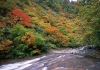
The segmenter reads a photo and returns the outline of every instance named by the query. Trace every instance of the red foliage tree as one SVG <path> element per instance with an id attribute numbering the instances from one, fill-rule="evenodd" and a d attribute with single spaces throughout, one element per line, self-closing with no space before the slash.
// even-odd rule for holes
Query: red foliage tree
<path id="1" fill-rule="evenodd" d="M 21 18 L 25 26 L 26 26 L 30 27 L 32 25 L 30 24 L 31 18 L 29 16 L 20 10 L 16 9 L 15 9 L 11 11 L 11 14 L 19 18 L 17 21 L 20 21 Z"/>

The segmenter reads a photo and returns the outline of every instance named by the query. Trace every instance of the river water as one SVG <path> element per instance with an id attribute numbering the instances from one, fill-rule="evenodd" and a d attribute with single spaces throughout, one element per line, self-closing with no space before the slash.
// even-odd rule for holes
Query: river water
<path id="1" fill-rule="evenodd" d="M 96 51 L 86 46 L 82 46 L 84 47 L 81 47 L 73 49 L 69 48 L 63 49 L 55 49 L 57 50 L 52 49 L 49 54 L 46 54 L 40 57 L 32 59 L 19 61 L 19 62 L 4 64 L 0 65 L 0 70 L 100 70 L 100 56 L 99 52 Z"/>

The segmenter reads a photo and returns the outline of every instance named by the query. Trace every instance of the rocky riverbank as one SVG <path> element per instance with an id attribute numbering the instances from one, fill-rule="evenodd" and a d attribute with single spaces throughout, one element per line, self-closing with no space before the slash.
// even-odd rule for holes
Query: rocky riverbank
<path id="1" fill-rule="evenodd" d="M 82 46 L 84 47 L 72 48 L 59 48 L 55 49 L 57 50 L 53 49 L 49 52 L 54 53 L 69 53 L 73 54 L 86 55 L 91 56 L 97 58 L 99 58 L 100 60 L 100 51 L 98 50 L 94 50 L 92 47 L 88 46 Z"/>

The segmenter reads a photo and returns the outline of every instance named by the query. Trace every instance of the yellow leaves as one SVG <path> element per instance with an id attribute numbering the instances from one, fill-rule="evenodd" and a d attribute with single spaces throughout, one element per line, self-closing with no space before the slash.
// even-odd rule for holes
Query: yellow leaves
<path id="1" fill-rule="evenodd" d="M 69 38 L 61 33 L 59 31 L 55 36 L 56 40 L 61 44 L 65 45 L 69 45 L 70 43 L 69 42 Z M 57 35 L 58 35 L 58 36 L 57 37 Z"/>
<path id="2" fill-rule="evenodd" d="M 0 44 L 0 50 L 4 50 L 3 47 L 6 47 L 4 45 Z"/>
<path id="3" fill-rule="evenodd" d="M 6 40 L 7 47 L 8 46 L 12 44 L 12 40 L 11 42 L 8 38 L 8 40 Z"/>
<path id="4" fill-rule="evenodd" d="M 50 28 L 51 27 L 50 23 L 45 24 L 48 26 L 45 27 Z"/>
<path id="5" fill-rule="evenodd" d="M 9 39 L 5 41 L 1 41 L 0 44 L 0 50 L 9 50 L 11 48 L 12 42 L 13 41 L 10 41 Z"/>
<path id="6" fill-rule="evenodd" d="M 29 32 L 27 32 L 26 31 L 25 36 L 24 35 L 21 39 L 22 42 L 26 42 L 28 46 L 29 45 L 33 45 L 35 42 L 34 35 Z"/>
<path id="7" fill-rule="evenodd" d="M 32 38 L 33 39 L 29 38 L 27 41 L 28 46 L 29 45 L 34 44 L 34 39 Z"/>
<path id="8" fill-rule="evenodd" d="M 48 33 L 52 33 L 59 30 L 58 29 L 58 28 L 55 27 L 50 25 L 50 23 L 47 23 L 47 25 L 45 31 Z"/>
<path id="9" fill-rule="evenodd" d="M 36 11 L 36 8 L 33 8 L 33 11 Z"/>
<path id="10" fill-rule="evenodd" d="M 55 27 L 53 26 L 46 26 L 48 27 L 44 30 L 48 33 L 50 33 L 50 34 L 55 32 L 59 30 Z"/>
<path id="11" fill-rule="evenodd" d="M 36 11 L 36 8 L 34 7 L 26 6 L 28 7 L 24 8 L 24 10 L 26 13 Z"/>
<path id="12" fill-rule="evenodd" d="M 43 19 L 39 19 L 38 17 L 32 17 L 32 19 L 35 23 L 36 24 L 42 28 L 44 28 L 45 29 L 47 25 L 46 26 L 47 22 L 46 24 Z"/>
<path id="13" fill-rule="evenodd" d="M 1 41 L 1 44 L 5 46 L 8 46 L 12 44 L 12 41 L 8 40 L 4 41 Z"/>
<path id="14" fill-rule="evenodd" d="M 37 46 L 35 42 L 35 38 L 33 34 L 29 32 L 24 33 L 26 34 L 21 38 L 21 41 L 27 44 L 29 48 L 31 47 L 33 51 L 30 52 L 33 54 L 40 54 L 40 51 Z"/>
<path id="15" fill-rule="evenodd" d="M 46 24 L 45 24 L 43 19 L 39 21 L 38 24 L 40 27 L 45 28 L 46 28 Z"/>
<path id="16" fill-rule="evenodd" d="M 39 18 L 37 17 L 32 17 L 32 21 L 36 22 L 37 24 L 39 22 Z"/>
<path id="17" fill-rule="evenodd" d="M 32 53 L 36 54 L 40 54 L 40 50 L 38 49 L 36 49 L 32 51 L 34 52 Z"/>
<path id="18" fill-rule="evenodd" d="M 23 42 L 27 39 L 27 36 L 23 36 L 21 39 L 22 43 Z"/>
<path id="19" fill-rule="evenodd" d="M 27 32 L 26 31 L 25 36 L 30 36 L 30 34 L 31 33 Z"/>
<path id="20" fill-rule="evenodd" d="M 24 11 L 27 13 L 29 9 L 28 8 L 24 8 Z"/>

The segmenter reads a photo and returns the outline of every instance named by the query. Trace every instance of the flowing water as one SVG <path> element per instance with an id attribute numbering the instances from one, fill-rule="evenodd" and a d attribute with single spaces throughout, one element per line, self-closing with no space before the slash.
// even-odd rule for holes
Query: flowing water
<path id="1" fill-rule="evenodd" d="M 0 70 L 100 70 L 100 61 L 99 57 L 100 59 L 99 55 L 100 57 L 99 53 L 98 55 L 94 55 L 98 53 L 97 51 L 96 53 L 96 51 L 92 49 L 87 47 L 88 46 L 86 46 L 82 47 L 73 49 L 69 48 L 68 50 L 68 48 L 64 49 L 53 50 L 52 49 L 50 53 L 34 59 L 26 60 L 14 63 L 6 64 L 4 64 L 0 66 Z"/>

